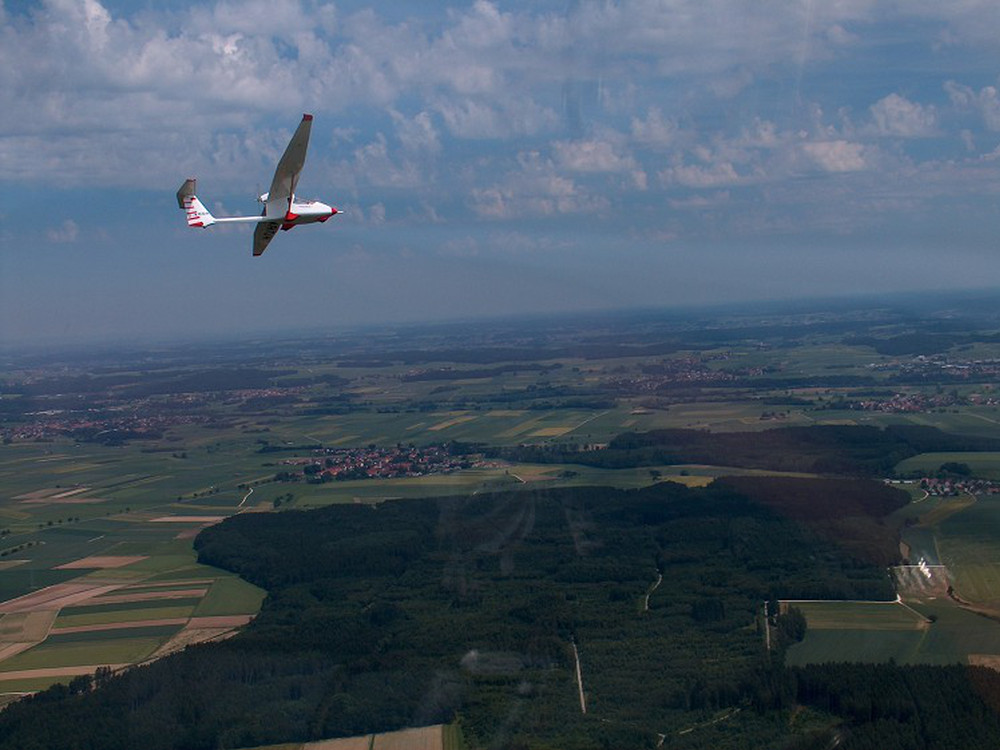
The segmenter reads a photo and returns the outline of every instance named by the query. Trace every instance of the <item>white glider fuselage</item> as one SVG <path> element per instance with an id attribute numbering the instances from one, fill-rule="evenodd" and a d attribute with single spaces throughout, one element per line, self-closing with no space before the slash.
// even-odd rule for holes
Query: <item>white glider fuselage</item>
<path id="1" fill-rule="evenodd" d="M 207 227 L 214 224 L 229 223 L 258 223 L 276 221 L 281 223 L 281 229 L 286 230 L 301 224 L 324 222 L 332 216 L 340 212 L 335 208 L 319 201 L 309 200 L 301 201 L 293 196 L 291 201 L 277 201 L 267 204 L 263 213 L 259 215 L 223 217 L 216 217 L 203 208 L 194 194 L 182 198 L 182 207 L 186 211 L 189 227 Z"/>
<path id="2" fill-rule="evenodd" d="M 258 225 L 254 234 L 253 255 L 261 255 L 278 230 L 288 230 L 300 224 L 321 223 L 340 212 L 335 208 L 319 201 L 299 199 L 293 194 L 304 163 L 313 115 L 305 114 L 276 169 L 270 191 L 258 199 L 265 205 L 262 214 L 253 216 L 214 217 L 196 195 L 196 180 L 192 178 L 187 179 L 177 193 L 178 204 L 186 213 L 188 226 L 206 228 L 215 224 L 228 223 L 254 223 Z"/>

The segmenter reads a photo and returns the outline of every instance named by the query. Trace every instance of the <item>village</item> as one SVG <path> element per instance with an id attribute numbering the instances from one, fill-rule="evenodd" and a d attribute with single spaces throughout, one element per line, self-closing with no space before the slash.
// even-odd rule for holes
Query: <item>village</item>
<path id="1" fill-rule="evenodd" d="M 327 448 L 315 450 L 313 457 L 282 459 L 281 464 L 287 466 L 302 467 L 301 472 L 281 472 L 275 477 L 280 481 L 297 481 L 304 478 L 308 482 L 319 483 L 333 480 L 378 479 L 424 476 L 451 472 L 472 467 L 475 463 L 467 456 L 451 455 L 446 445 L 433 445 L 420 448 L 398 444 L 392 447 L 379 447 L 372 445 L 360 448 Z"/>
<path id="2" fill-rule="evenodd" d="M 944 497 L 966 494 L 971 495 L 993 495 L 1000 494 L 1000 484 L 994 481 L 969 477 L 960 478 L 956 477 L 925 477 L 920 480 L 920 487 L 931 496 Z"/>

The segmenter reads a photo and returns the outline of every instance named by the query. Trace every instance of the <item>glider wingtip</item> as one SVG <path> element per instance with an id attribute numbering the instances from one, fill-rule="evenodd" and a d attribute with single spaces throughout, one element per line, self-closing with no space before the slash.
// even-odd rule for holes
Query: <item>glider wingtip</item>
<path id="1" fill-rule="evenodd" d="M 313 116 L 312 114 L 304 113 L 303 116 L 303 121 L 311 121 L 313 120 Z"/>

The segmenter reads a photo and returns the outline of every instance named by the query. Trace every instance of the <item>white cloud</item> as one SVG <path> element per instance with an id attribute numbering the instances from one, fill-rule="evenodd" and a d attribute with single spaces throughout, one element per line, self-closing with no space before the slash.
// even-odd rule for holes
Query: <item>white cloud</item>
<path id="1" fill-rule="evenodd" d="M 698 210 L 716 208 L 730 202 L 730 193 L 727 189 L 709 194 L 697 194 L 687 198 L 681 199 L 672 199 L 668 202 L 672 208 L 681 210 L 688 209 L 694 209 Z"/>
<path id="2" fill-rule="evenodd" d="M 778 13 L 769 5 L 716 0 L 581 0 L 567 5 L 462 0 L 430 16 L 417 4 L 357 11 L 325 0 L 215 0 L 178 10 L 136 12 L 93 0 L 50 0 L 24 13 L 7 12 L 0 30 L 0 180 L 60 186 L 137 186 L 159 189 L 190 173 L 239 190 L 267 180 L 302 110 L 319 114 L 306 182 L 326 178 L 361 207 L 370 226 L 379 226 L 390 204 L 394 222 L 438 222 L 465 208 L 479 216 L 559 216 L 602 211 L 613 203 L 618 215 L 638 216 L 634 192 L 668 189 L 677 206 L 695 207 L 690 191 L 765 190 L 797 176 L 835 180 L 863 172 L 888 184 L 905 176 L 909 161 L 929 160 L 934 143 L 906 144 L 900 140 L 934 135 L 969 148 L 969 161 L 995 144 L 982 127 L 1000 132 L 1000 96 L 992 85 L 977 89 L 934 79 L 934 54 L 918 60 L 930 86 L 944 85 L 951 107 L 885 71 L 887 97 L 860 101 L 852 77 L 872 72 L 838 63 L 859 49 L 867 54 L 854 62 L 877 58 L 886 25 L 917 35 L 904 22 L 916 17 L 960 40 L 971 33 L 971 18 L 988 9 L 969 0 L 935 7 L 929 0 L 889 6 L 870 0 L 795 0 Z M 428 183 L 435 185 L 435 207 L 421 206 Z M 512 154 L 536 154 L 515 163 Z"/>
<path id="3" fill-rule="evenodd" d="M 782 142 L 782 137 L 778 132 L 777 125 L 773 122 L 759 118 L 755 118 L 750 125 L 743 128 L 737 142 L 740 148 L 756 148 L 767 149 L 779 146 Z"/>
<path id="4" fill-rule="evenodd" d="M 631 134 L 637 143 L 662 148 L 666 148 L 674 145 L 678 139 L 678 127 L 676 123 L 663 117 L 661 110 L 657 107 L 650 107 L 647 111 L 644 120 L 634 116 L 631 121 Z"/>
<path id="5" fill-rule="evenodd" d="M 863 145 L 842 140 L 806 143 L 802 145 L 802 150 L 813 163 L 822 170 L 828 172 L 852 172 L 866 169 L 868 165 L 865 157 Z"/>
<path id="6" fill-rule="evenodd" d="M 912 17 L 929 20 L 943 25 L 938 32 L 935 47 L 974 45 L 995 49 L 999 46 L 996 30 L 1000 25 L 1000 6 L 990 0 L 951 0 L 947 3 L 936 0 L 908 0 L 900 9 Z"/>
<path id="7" fill-rule="evenodd" d="M 953 81 L 947 81 L 944 86 L 952 103 L 956 108 L 978 112 L 987 128 L 992 131 L 1000 131 L 1000 97 L 996 88 L 992 86 L 986 86 L 977 92 L 969 86 L 959 84 Z"/>
<path id="8" fill-rule="evenodd" d="M 386 209 L 383 203 L 375 203 L 368 210 L 368 222 L 374 226 L 379 226 L 385 223 L 386 219 Z"/>
<path id="9" fill-rule="evenodd" d="M 49 228 L 46 232 L 46 236 L 49 241 L 55 243 L 72 243 L 77 241 L 79 234 L 79 226 L 72 220 L 66 220 L 57 228 Z"/>
<path id="10" fill-rule="evenodd" d="M 559 174 L 552 163 L 536 152 L 527 152 L 518 155 L 519 168 L 509 173 L 501 182 L 488 187 L 473 189 L 471 205 L 478 216 L 495 219 L 506 219 L 529 216 L 553 216 L 605 210 L 610 205 L 607 199 L 589 192 L 586 188 L 575 181 Z"/>
<path id="11" fill-rule="evenodd" d="M 440 246 L 438 250 L 438 254 L 444 257 L 461 258 L 477 257 L 480 253 L 480 246 L 478 241 L 474 237 L 468 236 L 464 237 L 449 239 Z"/>
<path id="12" fill-rule="evenodd" d="M 390 155 L 387 141 L 383 133 L 377 133 L 374 140 L 355 149 L 350 169 L 358 182 L 379 187 L 410 188 L 422 186 L 424 181 L 416 165 L 412 162 L 405 159 L 395 159 Z"/>
<path id="13" fill-rule="evenodd" d="M 527 97 L 520 100 L 501 99 L 451 98 L 439 97 L 434 105 L 450 133 L 456 137 L 470 139 L 501 139 L 517 136 L 529 136 L 552 130 L 558 126 L 560 118 L 551 108 L 541 106 Z"/>
<path id="14" fill-rule="evenodd" d="M 694 188 L 713 188 L 723 186 L 738 185 L 742 179 L 731 162 L 718 162 L 707 166 L 695 165 L 682 165 L 665 169 L 659 173 L 659 177 L 664 186 L 677 185 Z"/>
<path id="15" fill-rule="evenodd" d="M 926 107 L 893 93 L 880 100 L 870 107 L 876 130 L 879 135 L 909 137 L 929 136 L 936 134 L 937 124 L 937 115 L 934 106 Z"/>
<path id="16" fill-rule="evenodd" d="M 438 133 L 431 120 L 430 114 L 426 111 L 422 111 L 412 118 L 408 118 L 396 110 L 391 110 L 390 114 L 396 126 L 397 134 L 404 148 L 410 152 L 438 153 L 441 149 Z"/>
<path id="17" fill-rule="evenodd" d="M 636 165 L 635 161 L 631 156 L 618 153 L 616 145 L 608 141 L 596 140 L 586 140 L 582 141 L 555 141 L 553 145 L 557 163 L 562 167 L 571 171 L 583 172 L 612 173 L 633 171 Z"/>

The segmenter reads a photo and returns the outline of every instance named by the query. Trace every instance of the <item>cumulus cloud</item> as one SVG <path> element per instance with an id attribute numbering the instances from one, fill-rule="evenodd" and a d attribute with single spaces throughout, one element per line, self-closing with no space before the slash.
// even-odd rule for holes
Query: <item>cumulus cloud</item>
<path id="1" fill-rule="evenodd" d="M 378 133 L 373 140 L 355 149 L 350 167 L 356 179 L 361 180 L 370 185 L 384 187 L 404 188 L 420 186 L 425 183 L 418 168 L 412 161 L 394 158 L 390 153 L 388 142 L 384 134 Z"/>
<path id="2" fill-rule="evenodd" d="M 438 133 L 431 120 L 430 114 L 426 111 L 422 111 L 413 117 L 409 118 L 393 109 L 390 113 L 396 126 L 397 135 L 404 148 L 413 152 L 437 153 L 441 148 Z"/>
<path id="3" fill-rule="evenodd" d="M 543 158 L 538 152 L 527 152 L 519 155 L 519 168 L 506 175 L 502 182 L 485 188 L 477 188 L 472 191 L 472 208 L 479 216 L 494 219 L 506 219 L 528 216 L 540 217 L 602 211 L 610 205 L 605 197 L 593 194 L 574 180 L 559 173 L 551 161 Z"/>
<path id="4" fill-rule="evenodd" d="M 631 156 L 619 153 L 616 145 L 608 141 L 594 140 L 582 141 L 556 141 L 553 145 L 557 161 L 562 167 L 571 171 L 586 172 L 623 172 L 632 170 L 636 167 L 635 161 Z"/>
<path id="5" fill-rule="evenodd" d="M 880 100 L 870 107 L 876 130 L 881 135 L 908 137 L 930 136 L 936 134 L 937 116 L 934 106 L 926 107 L 893 93 Z"/>
<path id="6" fill-rule="evenodd" d="M 49 228 L 46 232 L 46 236 L 49 241 L 55 243 L 72 243 L 77 241 L 79 234 L 79 226 L 72 220 L 66 220 L 58 228 Z"/>
<path id="7" fill-rule="evenodd" d="M 476 238 L 469 236 L 465 236 L 460 238 L 453 238 L 445 241 L 438 249 L 437 253 L 443 257 L 462 258 L 477 257 L 480 253 L 480 244 Z"/>
<path id="8" fill-rule="evenodd" d="M 672 208 L 682 210 L 692 209 L 699 210 L 715 208 L 730 202 L 730 192 L 727 190 L 706 194 L 697 194 L 685 199 L 672 199 L 668 202 Z"/>
<path id="9" fill-rule="evenodd" d="M 434 105 L 452 136 L 467 139 L 503 139 L 515 136 L 530 136 L 555 129 L 561 120 L 552 108 L 540 105 L 529 99 L 501 99 L 451 98 L 439 97 Z"/>
<path id="10" fill-rule="evenodd" d="M 379 226 L 385 223 L 386 219 L 386 209 L 383 203 L 375 203 L 368 210 L 368 222 L 375 226 Z"/>
<path id="11" fill-rule="evenodd" d="M 656 107 L 650 107 L 643 118 L 633 117 L 631 121 L 631 133 L 634 140 L 639 144 L 663 148 L 674 146 L 678 138 L 678 127 L 676 123 L 664 117 L 660 109 Z"/>
<path id="12" fill-rule="evenodd" d="M 842 140 L 806 143 L 802 145 L 802 150 L 813 163 L 817 167 L 826 172 L 852 172 L 866 169 L 868 165 L 865 158 L 863 145 Z"/>
<path id="13" fill-rule="evenodd" d="M 476 218 L 553 217 L 620 212 L 642 190 L 648 203 L 665 187 L 674 208 L 704 207 L 703 191 L 728 198 L 728 189 L 762 190 L 803 174 L 836 181 L 864 172 L 873 179 L 896 180 L 933 147 L 910 140 L 934 135 L 965 146 L 970 163 L 996 144 L 983 130 L 1000 131 L 1000 96 L 995 87 L 941 81 L 948 102 L 898 93 L 861 101 L 854 86 L 825 87 L 834 76 L 858 74 L 838 63 L 858 50 L 876 58 L 883 23 L 910 30 L 914 16 L 957 40 L 971 38 L 975 14 L 988 14 L 982 3 L 917 1 L 886 7 L 867 0 L 788 3 L 779 14 L 771 6 L 727 0 L 620 1 L 584 0 L 565 5 L 463 0 L 429 18 L 417 4 L 385 10 L 323 0 L 217 0 L 180 9 L 134 11 L 95 0 L 46 0 L 20 13 L 7 12 L 0 27 L 0 180 L 57 186 L 126 186 L 159 189 L 190 173 L 239 190 L 267 178 L 303 110 L 319 114 L 306 178 L 311 191 L 319 177 L 348 187 L 371 227 L 380 225 L 390 204 L 394 221 L 440 222 L 463 210 Z M 425 205 L 428 184 L 434 184 L 436 206 Z M 912 91 L 890 80 L 886 91 Z M 976 43 L 999 45 L 981 33 Z"/>
<path id="14" fill-rule="evenodd" d="M 742 181 L 733 164 L 729 162 L 718 162 L 707 166 L 697 165 L 684 165 L 673 167 L 663 170 L 659 173 L 660 180 L 665 186 L 676 185 L 701 189 L 735 185 Z"/>
<path id="15" fill-rule="evenodd" d="M 980 114 L 986 127 L 992 131 L 1000 131 L 1000 97 L 996 88 L 992 86 L 987 86 L 977 91 L 970 87 L 949 80 L 945 85 L 945 89 L 953 105 L 958 109 L 975 111 Z"/>

